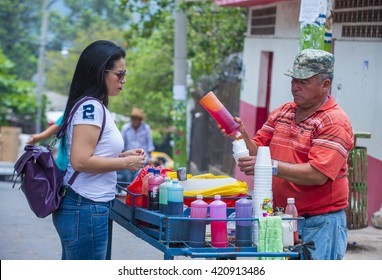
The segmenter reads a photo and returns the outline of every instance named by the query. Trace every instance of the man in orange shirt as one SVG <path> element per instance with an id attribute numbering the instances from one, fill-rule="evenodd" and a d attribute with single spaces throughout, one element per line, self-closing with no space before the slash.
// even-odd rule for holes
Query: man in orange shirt
<path id="1" fill-rule="evenodd" d="M 345 253 L 347 244 L 347 237 L 346 216 L 344 210 L 348 205 L 347 156 L 353 145 L 353 136 L 351 124 L 347 116 L 335 101 L 330 93 L 333 76 L 334 56 L 327 52 L 320 50 L 307 49 L 302 51 L 296 56 L 293 67 L 284 73 L 292 78 L 291 89 L 294 100 L 281 106 L 273 111 L 264 125 L 253 138 L 248 135 L 241 120 L 236 118 L 237 122 L 241 125 L 240 130 L 250 152 L 250 156 L 240 158 L 238 165 L 243 173 L 253 176 L 258 146 L 269 146 L 273 164 L 273 183 L 274 207 L 286 207 L 288 197 L 293 197 L 300 216 L 305 217 L 304 236 L 305 241 L 313 240 L 317 249 L 311 253 L 314 259 L 342 259 Z"/>

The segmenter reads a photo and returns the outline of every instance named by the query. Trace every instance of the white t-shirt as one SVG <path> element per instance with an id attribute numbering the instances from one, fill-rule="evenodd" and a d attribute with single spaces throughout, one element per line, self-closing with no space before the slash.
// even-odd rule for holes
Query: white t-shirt
<path id="1" fill-rule="evenodd" d="M 92 173 L 80 172 L 71 187 L 75 192 L 84 197 L 99 202 L 107 202 L 115 198 L 115 188 L 117 181 L 116 171 L 97 174 Z M 118 158 L 123 149 L 124 143 L 121 134 L 116 125 L 109 111 L 105 108 L 106 121 L 104 130 L 100 140 L 97 144 L 94 151 L 94 155 L 103 157 Z M 103 121 L 103 111 L 102 104 L 95 100 L 88 100 L 82 104 L 74 115 L 72 121 L 68 126 L 65 137 L 67 150 L 69 157 L 71 152 L 73 126 L 80 124 L 88 124 L 97 126 L 101 128 Z M 64 184 L 67 184 L 74 171 L 70 163 L 69 163 L 64 180 Z"/>

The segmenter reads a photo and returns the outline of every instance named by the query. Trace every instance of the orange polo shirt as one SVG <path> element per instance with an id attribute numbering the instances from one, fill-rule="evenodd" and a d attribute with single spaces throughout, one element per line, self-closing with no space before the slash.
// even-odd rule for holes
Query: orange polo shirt
<path id="1" fill-rule="evenodd" d="M 272 159 L 295 164 L 308 162 L 319 171 L 329 177 L 328 181 L 322 185 L 298 185 L 273 176 L 273 185 L 274 207 L 286 207 L 288 197 L 294 197 L 296 206 L 299 214 L 317 215 L 340 210 L 348 206 L 348 197 L 347 160 L 349 152 L 353 146 L 353 136 L 351 124 L 346 114 L 338 105 L 331 95 L 329 100 L 316 112 L 298 124 L 294 123 L 297 106 L 294 102 L 287 103 L 274 110 L 270 115 L 267 121 L 257 133 L 253 139 L 258 146 L 269 146 Z"/>

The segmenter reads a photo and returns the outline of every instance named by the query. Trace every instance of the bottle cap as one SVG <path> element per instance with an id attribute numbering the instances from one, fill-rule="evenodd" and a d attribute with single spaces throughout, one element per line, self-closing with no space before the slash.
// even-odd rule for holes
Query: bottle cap
<path id="1" fill-rule="evenodd" d="M 148 168 L 148 173 L 154 173 L 154 171 L 155 169 L 151 167 L 152 168 Z"/>
<path id="2" fill-rule="evenodd" d="M 197 198 L 198 200 L 202 200 L 203 199 L 203 195 L 199 194 L 198 193 Z"/>
<path id="3" fill-rule="evenodd" d="M 166 176 L 165 178 L 165 182 L 166 180 L 167 182 L 172 180 L 171 179 L 169 176 Z"/>
<path id="4" fill-rule="evenodd" d="M 238 139 L 241 135 L 241 134 L 238 130 L 235 134 L 235 138 Z"/>
<path id="5" fill-rule="evenodd" d="M 221 200 L 221 195 L 215 195 L 214 198 L 216 200 Z"/>
<path id="6" fill-rule="evenodd" d="M 287 198 L 287 203 L 290 204 L 294 204 L 295 203 L 295 199 L 293 198 Z"/>
<path id="7" fill-rule="evenodd" d="M 160 174 L 160 170 L 158 169 L 154 169 L 154 175 L 159 175 Z"/>
<path id="8" fill-rule="evenodd" d="M 179 182 L 179 180 L 177 179 L 173 179 L 173 181 L 171 181 L 175 184 L 178 184 Z"/>

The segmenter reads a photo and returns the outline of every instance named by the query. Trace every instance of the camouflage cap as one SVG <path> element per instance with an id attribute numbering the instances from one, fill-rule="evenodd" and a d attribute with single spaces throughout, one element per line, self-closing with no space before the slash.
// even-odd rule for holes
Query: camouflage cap
<path id="1" fill-rule="evenodd" d="M 324 73 L 329 74 L 333 74 L 334 62 L 334 56 L 330 53 L 322 50 L 312 49 L 305 49 L 300 52 L 296 57 L 292 68 L 288 69 L 284 74 L 292 77 L 298 79 L 307 79 L 317 74 Z"/>

